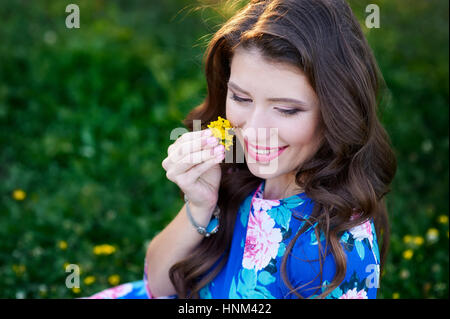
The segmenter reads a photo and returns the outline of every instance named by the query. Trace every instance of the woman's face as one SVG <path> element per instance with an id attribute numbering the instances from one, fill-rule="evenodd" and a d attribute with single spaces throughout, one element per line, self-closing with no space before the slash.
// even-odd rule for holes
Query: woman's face
<path id="1" fill-rule="evenodd" d="M 244 155 L 249 169 L 254 175 L 265 179 L 295 172 L 296 168 L 315 153 L 320 143 L 320 115 L 317 96 L 303 73 L 298 69 L 287 64 L 272 64 L 265 60 L 257 50 L 248 50 L 241 48 L 236 48 L 231 63 L 231 73 L 229 78 L 226 105 L 226 117 L 235 129 L 235 135 L 244 149 Z M 272 148 L 269 150 L 254 150 L 259 149 Z"/>

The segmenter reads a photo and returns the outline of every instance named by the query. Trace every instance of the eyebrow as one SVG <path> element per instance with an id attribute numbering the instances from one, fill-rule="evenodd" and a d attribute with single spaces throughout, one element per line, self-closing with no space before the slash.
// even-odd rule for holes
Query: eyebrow
<path id="1" fill-rule="evenodd" d="M 268 98 L 267 101 L 272 102 L 279 102 L 292 103 L 297 104 L 301 106 L 308 107 L 309 105 L 305 102 L 298 100 L 290 98 Z M 240 92 L 250 96 L 250 94 L 241 88 L 233 82 L 232 81 L 228 81 L 228 86 Z"/>

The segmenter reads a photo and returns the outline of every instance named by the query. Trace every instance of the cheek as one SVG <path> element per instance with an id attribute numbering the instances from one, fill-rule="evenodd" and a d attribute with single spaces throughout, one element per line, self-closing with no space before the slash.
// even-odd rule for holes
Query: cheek
<path id="1" fill-rule="evenodd" d="M 242 110 L 237 109 L 239 108 L 231 102 L 227 101 L 226 106 L 226 118 L 234 128 L 241 128 L 241 130 L 245 123 L 245 117 L 242 111 Z M 236 129 L 235 131 L 236 139 L 238 140 L 242 147 L 244 147 L 244 140 L 241 133 L 240 129 Z"/>
<path id="2" fill-rule="evenodd" d="M 226 105 L 226 119 L 229 120 L 230 124 L 234 127 L 237 127 L 242 126 L 243 122 L 243 117 L 237 109 L 237 107 L 227 100 Z"/>
<path id="3" fill-rule="evenodd" d="M 288 126 L 290 127 L 285 126 L 282 131 L 280 135 L 281 139 L 292 147 L 302 147 L 311 146 L 315 144 L 318 137 L 316 127 L 313 122 L 305 119 L 304 121 L 300 121 L 293 125 Z"/>

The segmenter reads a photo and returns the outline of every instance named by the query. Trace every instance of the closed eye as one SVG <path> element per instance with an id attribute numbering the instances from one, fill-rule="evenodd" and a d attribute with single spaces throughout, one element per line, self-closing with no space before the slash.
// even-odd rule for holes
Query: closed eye
<path id="1" fill-rule="evenodd" d="M 251 102 L 251 100 L 250 99 L 246 99 L 239 97 L 233 93 L 232 94 L 231 98 L 236 101 L 239 102 Z"/>
<path id="2" fill-rule="evenodd" d="M 302 110 L 296 109 L 281 109 L 277 108 L 278 111 L 284 115 L 288 115 L 287 116 L 296 114 Z M 247 102 L 251 102 L 251 99 L 248 99 L 242 98 L 232 93 L 231 98 L 233 100 L 237 102 L 241 102 L 243 103 Z"/>
<path id="3" fill-rule="evenodd" d="M 287 115 L 293 115 L 298 113 L 299 112 L 301 111 L 297 109 L 277 109 L 282 113 L 283 113 Z"/>

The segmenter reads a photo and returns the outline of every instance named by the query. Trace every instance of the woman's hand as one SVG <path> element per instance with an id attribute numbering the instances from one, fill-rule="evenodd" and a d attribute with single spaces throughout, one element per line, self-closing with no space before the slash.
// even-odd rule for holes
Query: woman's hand
<path id="1" fill-rule="evenodd" d="M 221 178 L 221 171 L 219 163 L 224 159 L 225 155 L 224 146 L 218 143 L 218 139 L 212 135 L 209 128 L 204 130 L 184 133 L 172 144 L 168 147 L 168 155 L 162 162 L 162 166 L 166 171 L 167 178 L 177 184 L 184 193 L 188 197 L 190 205 L 212 211 L 217 204 L 219 187 Z"/>

